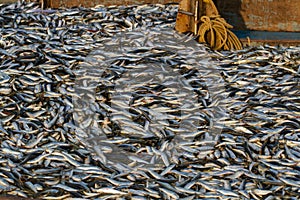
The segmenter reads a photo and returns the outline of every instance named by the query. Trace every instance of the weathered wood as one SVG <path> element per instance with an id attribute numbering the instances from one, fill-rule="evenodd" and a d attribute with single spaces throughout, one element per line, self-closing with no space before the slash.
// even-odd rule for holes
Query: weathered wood
<path id="1" fill-rule="evenodd" d="M 17 0 L 0 0 L 0 4 L 4 4 L 17 2 Z"/>
<path id="2" fill-rule="evenodd" d="M 214 0 L 218 9 L 220 13 L 235 29 L 240 30 L 280 31 L 300 32 L 300 0 L 229 0 Z"/>
<path id="3" fill-rule="evenodd" d="M 199 26 L 201 17 L 205 15 L 207 16 L 211 16 L 218 15 L 216 8 L 213 8 L 210 4 L 206 4 L 204 0 L 182 0 L 179 5 L 179 8 L 177 16 L 175 29 L 180 32 L 192 32 L 196 34 L 197 31 Z"/>
<path id="4" fill-rule="evenodd" d="M 193 17 L 194 11 L 194 0 L 182 0 L 179 5 L 179 11 L 177 15 L 176 24 L 175 29 L 180 32 L 187 32 L 194 31 L 193 24 L 194 26 L 194 15 Z M 190 15 L 187 13 L 191 13 Z"/>

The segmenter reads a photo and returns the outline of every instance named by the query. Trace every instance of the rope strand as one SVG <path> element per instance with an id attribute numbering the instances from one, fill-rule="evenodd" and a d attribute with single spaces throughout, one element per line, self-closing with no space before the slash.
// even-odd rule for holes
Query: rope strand
<path id="1" fill-rule="evenodd" d="M 199 21 L 195 22 L 201 24 L 198 30 L 197 36 L 198 34 L 199 36 L 199 42 L 206 43 L 213 49 L 216 50 L 221 50 L 221 49 L 225 50 L 238 49 L 236 50 L 242 49 L 242 45 L 240 41 L 236 35 L 231 31 L 228 29 L 234 27 L 232 26 L 226 22 L 226 20 L 219 15 L 217 9 L 212 0 L 202 0 L 206 3 L 210 5 L 213 10 L 213 13 L 217 13 L 217 15 L 206 16 L 202 16 Z"/>

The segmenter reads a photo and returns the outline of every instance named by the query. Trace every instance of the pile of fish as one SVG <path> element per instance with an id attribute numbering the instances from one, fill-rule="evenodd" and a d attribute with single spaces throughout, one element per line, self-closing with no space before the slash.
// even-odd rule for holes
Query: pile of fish
<path id="1" fill-rule="evenodd" d="M 265 46 L 250 47 L 237 51 L 215 52 L 208 49 L 205 45 L 196 43 L 192 35 L 182 35 L 173 31 L 178 5 L 155 5 L 121 6 L 43 10 L 35 3 L 18 2 L 14 4 L 0 5 L 0 120 L 0 192 L 5 194 L 44 199 L 269 199 L 300 199 L 300 47 Z"/>

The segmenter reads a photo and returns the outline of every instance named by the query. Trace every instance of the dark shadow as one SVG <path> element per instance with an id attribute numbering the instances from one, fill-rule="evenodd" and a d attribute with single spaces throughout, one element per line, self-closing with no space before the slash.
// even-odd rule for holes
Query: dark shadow
<path id="1" fill-rule="evenodd" d="M 220 15 L 230 24 L 235 28 L 232 29 L 237 30 L 247 30 L 244 19 L 242 17 L 240 13 L 242 8 L 241 7 L 241 0 L 229 0 L 231 1 L 225 0 L 213 0 L 218 10 Z"/>

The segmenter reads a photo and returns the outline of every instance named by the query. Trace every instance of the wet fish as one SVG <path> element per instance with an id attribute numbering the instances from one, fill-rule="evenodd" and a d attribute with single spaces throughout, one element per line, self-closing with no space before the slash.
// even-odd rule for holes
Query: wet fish
<path id="1" fill-rule="evenodd" d="M 1 17 L 0 46 L 0 186 L 3 194 L 44 199 L 88 198 L 111 199 L 197 199 L 204 198 L 225 199 L 258 199 L 299 198 L 299 168 L 297 164 L 300 158 L 299 137 L 299 51 L 299 47 L 268 46 L 250 47 L 238 51 L 214 52 L 201 44 L 195 43 L 192 35 L 180 35 L 173 30 L 178 8 L 177 4 L 159 5 L 141 5 L 42 10 L 37 2 L 21 2 L 0 6 Z"/>

